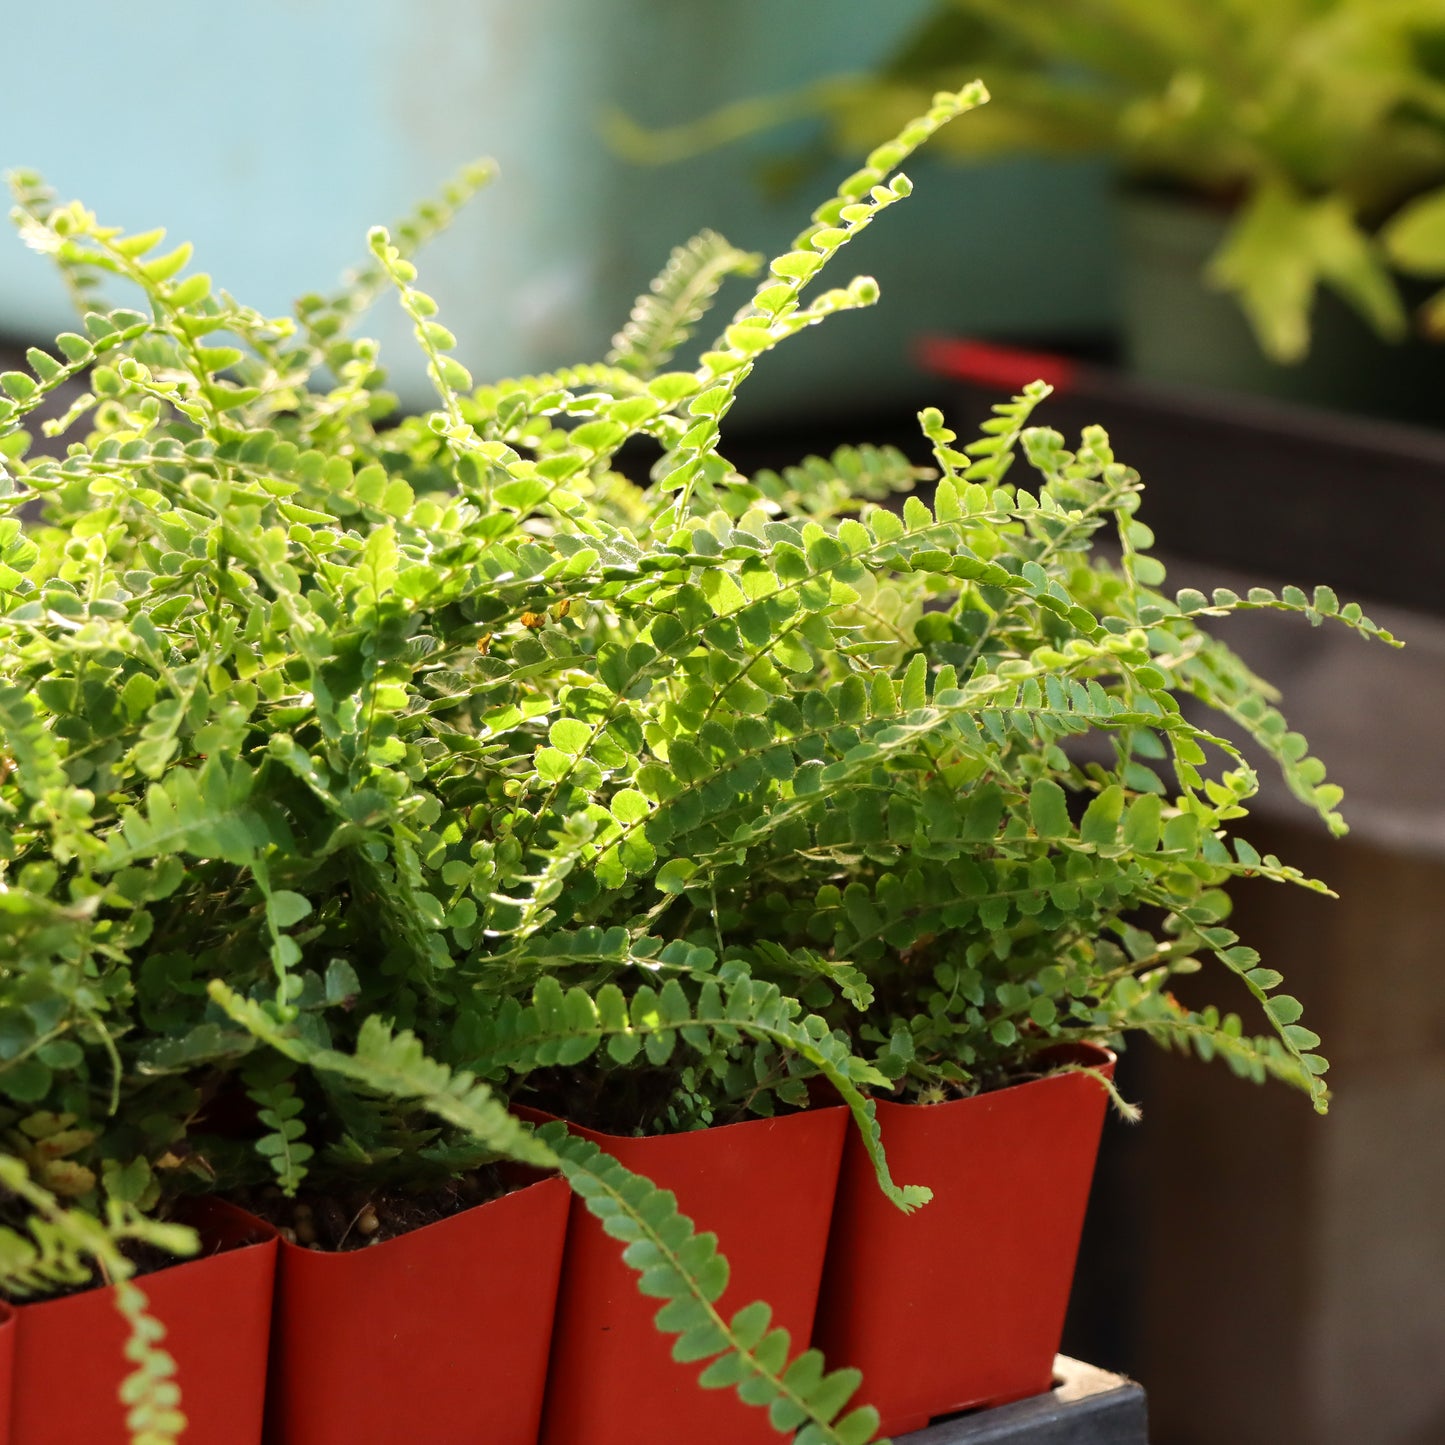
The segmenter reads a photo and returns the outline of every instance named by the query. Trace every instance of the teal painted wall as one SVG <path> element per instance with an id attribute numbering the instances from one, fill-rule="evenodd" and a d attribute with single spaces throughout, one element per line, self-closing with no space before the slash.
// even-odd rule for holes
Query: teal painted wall
<path id="1" fill-rule="evenodd" d="M 752 248 L 781 250 L 848 161 L 824 170 L 812 188 L 787 203 L 765 203 L 753 181 L 758 163 L 790 137 L 760 139 L 676 167 L 632 168 L 609 154 L 595 120 L 609 102 L 655 124 L 686 119 L 725 101 L 871 63 L 922 7 L 924 0 L 310 0 L 254 0 L 231 8 L 180 0 L 135 7 L 85 0 L 40 5 L 0 0 L 5 79 L 0 125 L 0 166 L 32 165 L 108 220 L 136 230 L 160 223 L 197 246 L 197 264 L 250 304 L 283 311 L 300 291 L 325 287 L 362 252 L 367 225 L 397 217 L 465 159 L 488 152 L 500 160 L 504 176 L 422 260 L 424 284 L 437 295 L 465 360 L 480 377 L 512 374 L 597 355 L 671 245 L 707 225 Z M 844 254 L 852 270 L 877 275 L 885 298 L 874 314 L 840 317 L 766 360 L 753 387 L 753 408 L 850 403 L 861 394 L 903 387 L 907 338 L 925 328 L 1017 335 L 1105 325 L 1112 315 L 1105 180 L 1094 167 L 1024 163 L 962 171 L 921 160 L 910 169 L 918 191 Z M 69 324 L 66 300 L 43 260 L 14 243 L 0 244 L 0 334 L 43 337 Z M 424 399 L 423 383 L 395 308 L 384 302 L 370 321 L 408 398 Z"/>

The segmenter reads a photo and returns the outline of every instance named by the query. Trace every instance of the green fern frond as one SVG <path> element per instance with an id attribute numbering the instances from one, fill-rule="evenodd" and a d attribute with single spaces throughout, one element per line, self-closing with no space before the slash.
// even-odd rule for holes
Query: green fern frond
<path id="1" fill-rule="evenodd" d="M 1018 444 L 1025 435 L 1033 412 L 1052 392 L 1052 387 L 1042 381 L 1029 384 L 1020 395 L 991 406 L 992 416 L 980 428 L 984 436 L 961 451 L 952 446 L 958 435 L 946 426 L 941 412 L 932 406 L 919 413 L 919 423 L 945 476 L 955 483 L 968 482 L 1000 484 L 1013 461 Z"/>
<path id="2" fill-rule="evenodd" d="M 827 459 L 811 455 L 798 464 L 786 468 L 780 473 L 765 469 L 753 475 L 752 484 L 769 501 L 775 503 L 785 515 L 803 513 L 821 521 L 859 512 L 868 501 L 881 502 L 891 494 L 910 491 L 917 482 L 929 478 L 933 473 L 912 463 L 903 453 L 894 447 L 840 446 Z"/>
<path id="3" fill-rule="evenodd" d="M 1318 1035 L 1299 1022 L 1304 1010 L 1297 998 L 1276 991 L 1283 979 L 1275 970 L 1262 967 L 1259 952 L 1242 944 L 1237 934 L 1215 922 L 1196 925 L 1200 941 L 1233 973 L 1241 979 L 1269 1021 L 1287 1058 L 1287 1065 L 1265 1064 L 1267 1070 L 1308 1093 L 1317 1113 L 1324 1114 L 1329 1110 L 1329 1091 L 1323 1077 L 1329 1068 L 1327 1060 L 1315 1052 L 1321 1041 Z M 1187 920 L 1191 910 L 1180 911 Z"/>
<path id="4" fill-rule="evenodd" d="M 258 1119 L 268 1132 L 256 1141 L 255 1148 L 268 1162 L 282 1191 L 293 1198 L 306 1176 L 308 1162 L 316 1152 L 304 1139 L 305 1125 L 300 1117 L 303 1106 L 297 1092 L 288 1061 L 273 1054 L 253 1057 L 242 1071 L 249 1097 L 258 1107 Z"/>
<path id="5" fill-rule="evenodd" d="M 884 1194 L 906 1212 L 927 1202 L 932 1193 L 925 1186 L 895 1185 L 887 1168 L 873 1101 L 860 1092 L 865 1087 L 889 1088 L 889 1080 L 852 1052 L 819 1016 L 802 1014 L 799 1005 L 776 986 L 750 977 L 739 962 L 731 962 L 715 977 L 702 975 L 693 1000 L 677 975 L 658 988 L 643 984 L 628 996 L 613 982 L 594 990 L 576 986 L 566 989 L 550 974 L 538 982 L 528 1005 L 509 997 L 484 1017 L 474 1015 L 466 1032 L 468 1044 L 485 1064 L 520 1076 L 541 1066 L 577 1066 L 605 1046 L 614 1064 L 627 1065 L 644 1052 L 652 1064 L 666 1063 L 678 1041 L 699 1051 L 747 1037 L 766 1042 L 807 1062 L 830 1082 L 850 1109 Z M 665 967 L 669 960 L 665 949 L 656 962 Z M 643 969 L 651 959 L 636 959 Z"/>
<path id="6" fill-rule="evenodd" d="M 32 348 L 26 353 L 31 372 L 13 371 L 0 373 L 0 436 L 17 430 L 23 418 L 43 405 L 47 399 L 67 384 L 79 379 L 96 361 L 137 341 L 151 329 L 152 322 L 134 311 L 118 310 L 104 315 L 93 312 L 87 313 L 84 320 L 85 335 L 62 333 L 55 343 L 65 359 L 59 359 L 38 348 Z"/>
<path id="7" fill-rule="evenodd" d="M 1291 731 L 1282 713 L 1271 704 L 1266 688 L 1231 650 L 1209 638 L 1181 660 L 1178 670 L 1186 686 L 1203 702 L 1237 724 L 1275 761 L 1292 794 L 1319 814 L 1336 837 L 1349 830 L 1337 807 L 1343 796 L 1343 789 L 1325 781 L 1325 764 L 1310 754 L 1303 735 Z"/>
<path id="8" fill-rule="evenodd" d="M 45 726 L 23 687 L 0 687 L 0 758 L 4 758 L 15 787 L 32 802 L 31 820 L 50 826 L 54 854 L 62 863 L 95 849 L 91 838 L 93 799 L 89 793 L 72 785 L 64 769 L 63 754 L 53 734 Z"/>
<path id="9" fill-rule="evenodd" d="M 707 480 L 708 459 L 717 453 L 720 420 L 732 406 L 739 385 L 752 371 L 758 358 L 781 340 L 841 309 L 872 304 L 877 298 L 877 285 L 869 278 L 855 278 L 848 288 L 828 292 L 806 311 L 800 309 L 802 291 L 844 244 L 862 232 L 883 210 L 911 193 L 911 183 L 896 168 L 943 125 L 988 99 L 985 88 L 976 81 L 956 93 L 939 93 L 931 109 L 889 142 L 870 153 L 863 167 L 845 180 L 834 197 L 815 210 L 812 224 L 796 237 L 791 250 L 770 263 L 768 277 L 712 348 L 703 354 L 697 376 L 701 390 L 688 404 L 688 413 L 696 422 L 657 466 L 656 483 L 665 492 L 678 493 L 675 505 L 658 518 L 658 531 L 664 534 L 687 515 L 695 488 Z"/>
<path id="10" fill-rule="evenodd" d="M 125 1352 L 134 1367 L 121 1385 L 121 1398 L 127 1407 L 126 1426 L 134 1445 L 174 1445 L 188 1428 L 181 1404 L 176 1362 L 162 1346 L 167 1333 L 164 1324 L 149 1313 L 149 1301 L 143 1289 L 124 1277 L 114 1284 L 116 1308 L 131 1331 Z"/>
<path id="11" fill-rule="evenodd" d="M 636 302 L 626 325 L 614 338 L 606 361 L 640 378 L 650 378 L 660 371 L 692 334 L 694 328 L 710 308 L 720 285 L 732 275 L 754 275 L 761 265 L 762 257 L 736 249 L 717 233 L 706 230 L 673 250 L 665 267 Z"/>
<path id="12" fill-rule="evenodd" d="M 1277 594 L 1265 587 L 1252 587 L 1243 598 L 1226 588 L 1215 588 L 1211 598 L 1196 589 L 1185 589 L 1178 593 L 1176 601 L 1180 615 L 1218 617 L 1251 610 L 1277 610 L 1303 615 L 1316 627 L 1327 619 L 1333 619 L 1364 637 L 1376 639 L 1394 647 L 1404 646 L 1403 642 L 1365 616 L 1358 603 L 1341 604 L 1332 588 L 1323 585 L 1316 588 L 1312 598 L 1298 587 L 1286 586 Z"/>
<path id="13" fill-rule="evenodd" d="M 181 852 L 200 858 L 215 858 L 250 867 L 273 837 L 266 820 L 249 804 L 255 778 L 243 760 L 209 759 L 197 770 L 169 769 L 163 782 L 152 783 L 146 790 L 144 807 L 123 811 L 118 828 L 107 836 L 105 849 L 96 866 L 111 872 L 157 856 Z"/>
<path id="14" fill-rule="evenodd" d="M 16 169 L 5 174 L 14 202 L 11 217 L 23 238 L 37 249 L 53 255 L 76 314 L 82 318 L 92 312 L 104 314 L 112 310 L 103 299 L 101 278 L 84 257 L 72 254 L 62 255 L 54 248 L 52 219 L 60 207 L 56 193 L 40 174 L 32 170 Z"/>
<path id="15" fill-rule="evenodd" d="M 1308 1093 L 1317 1094 L 1321 1102 L 1328 1103 L 1328 1092 L 1319 1093 L 1319 1079 L 1274 1036 L 1248 1036 L 1237 1013 L 1222 1014 L 1213 1005 L 1197 1012 L 1174 1005 L 1167 1017 L 1140 1026 L 1157 1043 L 1196 1055 L 1203 1063 L 1221 1059 L 1235 1075 L 1260 1085 L 1271 1078 Z"/>
<path id="16" fill-rule="evenodd" d="M 361 1090 L 401 1100 L 416 1100 L 434 1114 L 461 1129 L 502 1157 L 543 1168 L 556 1166 L 551 1153 L 537 1145 L 533 1134 L 497 1101 L 490 1088 L 467 1073 L 457 1073 L 429 1059 L 413 1032 L 395 1031 L 385 1021 L 370 1015 L 361 1026 L 354 1054 L 318 1046 L 259 1002 L 243 998 L 216 979 L 209 986 L 210 997 L 235 1021 L 277 1052 L 319 1071 L 337 1074 Z"/>
<path id="17" fill-rule="evenodd" d="M 467 420 L 487 437 L 538 450 L 561 450 L 570 443 L 569 428 L 554 424 L 554 417 L 582 420 L 606 419 L 620 401 L 651 395 L 644 380 L 619 366 L 599 363 L 578 365 L 551 372 L 506 379 L 476 388 L 471 397 L 462 404 Z"/>
<path id="18" fill-rule="evenodd" d="M 352 350 L 345 341 L 346 332 L 375 302 L 390 283 L 387 268 L 373 259 L 346 272 L 339 290 L 327 296 L 309 294 L 296 302 L 296 316 L 318 351 L 335 372 L 351 358 Z M 420 204 L 390 231 L 399 257 L 409 260 L 451 225 L 458 211 L 497 177 L 497 166 L 490 159 L 480 159 L 465 166 L 442 187 L 438 195 Z"/>
<path id="19" fill-rule="evenodd" d="M 540 409 L 538 404 L 559 399 L 564 406 L 570 402 L 580 402 L 586 393 L 601 393 L 605 399 L 614 400 L 641 395 L 648 391 L 647 382 L 629 369 L 610 363 L 583 363 L 551 371 L 504 379 L 478 387 L 473 398 L 479 407 L 494 411 L 502 402 L 514 397 L 526 398 L 529 410 Z"/>
<path id="20" fill-rule="evenodd" d="M 0 734 L 11 765 L 10 772 L 21 791 L 35 803 L 49 805 L 68 783 L 60 752 L 51 733 L 44 727 L 26 691 L 18 686 L 0 687 Z"/>
<path id="21" fill-rule="evenodd" d="M 471 391 L 473 382 L 470 372 L 449 353 L 456 347 L 456 337 L 434 318 L 438 309 L 434 298 L 416 288 L 417 270 L 384 226 L 370 230 L 368 242 L 379 271 L 396 288 L 403 309 L 411 320 L 415 338 L 427 361 L 427 373 L 440 400 L 448 422 L 447 439 L 456 448 L 479 439 L 461 412 L 461 396 Z"/>
<path id="22" fill-rule="evenodd" d="M 866 1014 L 874 1002 L 875 994 L 874 985 L 866 971 L 845 960 L 830 958 L 809 947 L 789 950 L 766 940 L 758 940 L 751 945 L 750 951 L 757 959 L 754 972 L 760 967 L 788 978 L 799 986 L 799 992 L 805 992 L 809 984 L 815 981 L 823 984 L 830 993 L 834 991 L 858 1011 Z"/>
<path id="23" fill-rule="evenodd" d="M 26 224 L 26 237 L 36 248 L 50 252 L 61 266 L 82 266 L 120 277 L 143 293 L 153 312 L 148 319 L 126 309 L 84 318 L 88 337 L 59 338 L 58 343 L 68 358 L 65 365 L 42 353 L 31 361 L 47 383 L 62 381 L 72 356 L 89 358 L 116 345 L 116 332 L 150 333 L 143 357 L 132 351 L 115 374 L 105 376 L 106 388 L 113 396 L 130 392 L 153 400 L 191 424 L 224 432 L 226 415 L 262 398 L 263 387 L 251 384 L 262 372 L 238 347 L 205 344 L 214 333 L 225 332 L 246 340 L 273 364 L 278 360 L 274 345 L 293 329 L 290 320 L 274 322 L 213 293 L 209 275 L 187 271 L 193 251 L 188 243 L 157 255 L 165 230 L 128 234 L 104 224 L 78 203 L 70 203 Z M 246 380 L 230 375 L 238 367 Z"/>
<path id="24" fill-rule="evenodd" d="M 78 1248 L 76 1240 L 45 1218 L 37 1217 L 30 1224 L 27 1235 L 0 1226 L 0 1283 L 9 1295 L 23 1297 L 44 1294 L 53 1290 L 83 1286 L 91 1282 L 94 1266 L 93 1259 Z M 11 1162 L 0 1157 L 0 1183 L 9 1188 L 9 1177 L 4 1167 Z"/>

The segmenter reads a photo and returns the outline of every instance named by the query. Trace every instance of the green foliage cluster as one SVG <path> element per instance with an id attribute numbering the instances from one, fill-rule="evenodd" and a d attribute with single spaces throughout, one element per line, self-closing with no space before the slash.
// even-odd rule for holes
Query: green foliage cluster
<path id="1" fill-rule="evenodd" d="M 1051 1047 L 1134 1031 L 1294 1084 L 1325 1108 L 1324 1063 L 1280 979 L 1227 929 L 1223 885 L 1241 874 L 1322 887 L 1231 835 L 1257 785 L 1236 744 L 1194 719 L 1211 711 L 1259 747 L 1336 832 L 1338 793 L 1255 679 L 1199 620 L 1268 606 L 1386 636 L 1328 590 L 1170 595 L 1138 511 L 1141 483 L 1092 429 L 1075 449 L 1030 418 L 1047 389 L 1031 387 L 964 448 L 932 410 L 921 418 L 937 463 L 930 504 L 902 455 L 863 446 L 749 479 L 720 450 L 722 420 L 760 356 L 801 329 L 877 298 L 867 277 L 805 300 L 802 292 L 842 247 L 910 189 L 897 166 L 938 128 L 985 97 L 973 86 L 944 95 L 848 178 L 690 367 L 672 363 L 723 281 L 759 265 L 710 234 L 679 249 L 601 363 L 476 387 L 410 255 L 488 175 L 474 168 L 397 233 L 377 229 L 345 292 L 272 319 L 237 303 L 154 232 L 128 236 L 17 176 L 17 215 L 29 243 L 53 256 L 87 309 L 82 326 L 0 381 L 0 1288 L 15 1295 L 128 1271 L 127 1240 L 184 1246 L 167 1213 L 186 1192 L 384 1182 L 420 1187 L 498 1156 L 561 1169 L 639 1271 L 676 1351 L 813 1445 L 870 1439 L 874 1412 L 846 1407 L 858 1380 L 790 1347 L 760 1304 L 720 1315 L 727 1266 L 666 1195 L 555 1127 L 536 1133 L 506 1111 L 512 1096 L 612 1111 L 583 1121 L 655 1131 L 798 1107 L 818 1077 L 849 1104 L 890 1196 L 912 1209 L 929 1191 L 888 1178 L 872 1098 L 972 1090 L 1047 1064 Z M 383 285 L 409 314 L 439 399 L 428 415 L 397 418 L 374 347 L 347 329 Z M 1244 979 L 1270 1032 L 1175 1003 L 1167 984 L 1207 959 Z M 137 1412 L 150 1442 L 174 1438 L 174 1391 L 151 1333 Z M 30 454 L 33 426 L 74 437 L 63 457 Z"/>
<path id="2" fill-rule="evenodd" d="M 1320 285 L 1335 291 L 1386 339 L 1400 339 L 1409 324 L 1396 275 L 1445 279 L 1445 9 L 1435 0 L 940 0 L 875 76 L 838 76 L 794 95 L 740 102 L 702 121 L 650 136 L 621 121 L 616 134 L 638 156 L 669 159 L 812 110 L 831 115 L 836 145 L 845 153 L 913 111 L 921 96 L 968 75 L 982 75 L 995 100 L 975 125 L 952 131 L 940 148 L 967 160 L 1021 153 L 1110 156 L 1136 182 L 1182 190 L 1232 213 L 1230 228 L 1208 268 L 1209 283 L 1236 295 L 1268 356 L 1295 361 L 1309 349 L 1311 304 Z M 1445 333 L 1444 290 L 1423 305 L 1419 321 L 1431 334 Z"/>

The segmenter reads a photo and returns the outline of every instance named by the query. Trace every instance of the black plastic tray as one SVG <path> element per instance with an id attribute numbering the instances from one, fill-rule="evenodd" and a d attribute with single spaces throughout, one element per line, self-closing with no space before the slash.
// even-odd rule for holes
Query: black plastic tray
<path id="1" fill-rule="evenodd" d="M 895 1439 L 895 1445 L 1147 1445 L 1147 1411 L 1144 1390 L 1132 1381 L 1060 1355 L 1055 1364 L 1056 1387 L 1046 1394 L 992 1409 L 967 1413 Z"/>

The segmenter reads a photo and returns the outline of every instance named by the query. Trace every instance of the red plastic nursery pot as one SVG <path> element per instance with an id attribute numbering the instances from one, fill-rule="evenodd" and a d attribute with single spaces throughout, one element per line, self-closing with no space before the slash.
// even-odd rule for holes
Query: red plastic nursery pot
<path id="1" fill-rule="evenodd" d="M 1058 1073 L 997 1091 L 930 1106 L 880 1101 L 877 1114 L 892 1176 L 933 1188 L 932 1202 L 908 1216 L 884 1199 L 862 1147 L 851 1137 L 845 1150 L 815 1335 L 832 1368 L 851 1364 L 864 1372 L 862 1396 L 881 1411 L 883 1432 L 902 1433 L 923 1427 L 935 1415 L 1027 1397 L 1050 1388 L 1107 1100 L 1100 1083 L 1085 1073 Z M 1104 1049 L 1080 1045 L 1065 1056 L 1112 1076 L 1114 1056 Z"/>
<path id="2" fill-rule="evenodd" d="M 270 1445 L 536 1445 L 558 1280 L 567 1228 L 569 1189 L 560 1179 L 549 1178 L 376 1245 L 349 1252 L 321 1252 L 281 1242 L 265 1437 Z"/>
<path id="3" fill-rule="evenodd" d="M 9 1445 L 9 1405 L 12 1395 L 14 1337 L 16 1332 L 14 1311 L 7 1305 L 0 1303 L 0 1445 Z"/>
<path id="4" fill-rule="evenodd" d="M 569 1124 L 573 1133 L 596 1142 L 628 1169 L 675 1193 L 680 1210 L 702 1231 L 714 1231 L 731 1266 L 730 1283 L 716 1306 L 725 1317 L 755 1299 L 765 1299 L 773 1308 L 773 1323 L 789 1328 L 796 1348 L 804 1347 L 811 1332 L 848 1115 L 843 1107 L 826 1107 L 791 1115 L 666 1136 L 621 1139 Z M 679 1365 L 671 1359 L 672 1337 L 659 1333 L 652 1320 L 663 1301 L 640 1295 L 635 1272 L 622 1261 L 620 1244 L 606 1235 L 579 1199 L 573 1200 L 542 1432 L 543 1445 L 773 1445 L 777 1438 L 764 1411 L 743 1404 L 733 1391 L 704 1390 L 696 1383 L 703 1365 Z"/>
<path id="5" fill-rule="evenodd" d="M 277 1241 L 270 1228 L 220 1201 L 207 1200 L 189 1219 L 201 1233 L 203 1256 L 143 1275 L 135 1281 L 148 1297 L 150 1311 L 166 1328 L 164 1346 L 176 1361 L 188 1438 L 209 1445 L 260 1445 Z M 8 1441 L 0 1418 L 2 1445 L 75 1445 L 126 1440 L 125 1411 L 118 1398 L 119 1384 L 132 1367 L 123 1354 L 128 1327 L 116 1309 L 111 1288 L 98 1288 L 54 1300 L 13 1305 L 9 1329 L 0 1322 L 0 1384 L 5 1380 L 5 1334 L 13 1335 L 12 1388 L 0 1395 L 10 1408 Z"/>

